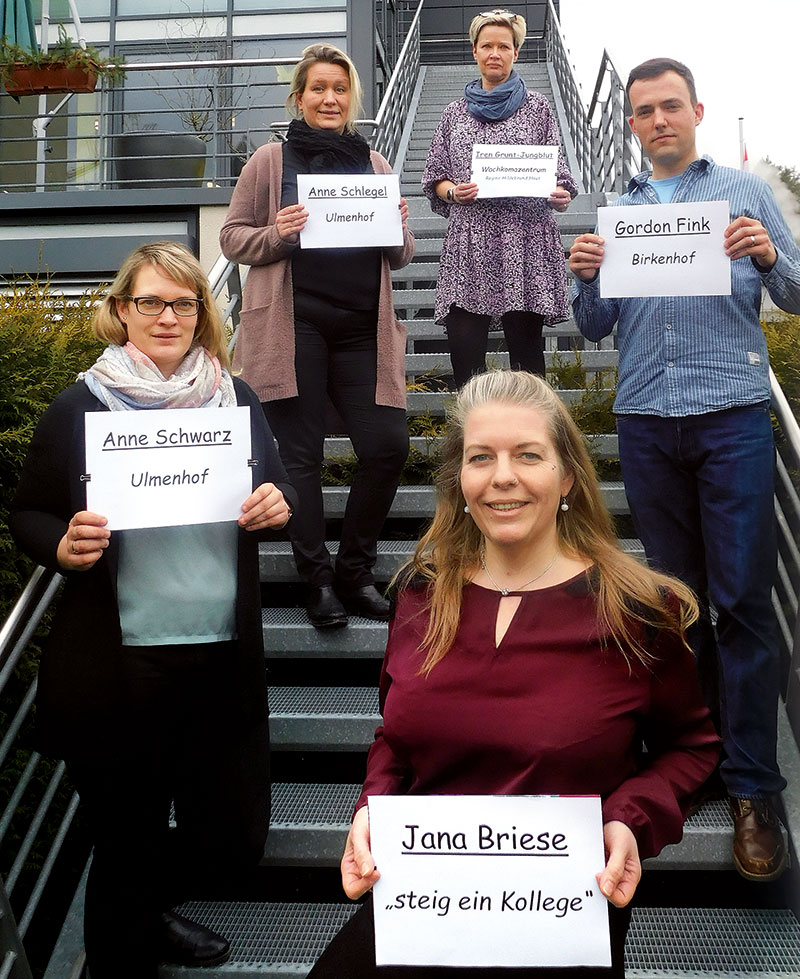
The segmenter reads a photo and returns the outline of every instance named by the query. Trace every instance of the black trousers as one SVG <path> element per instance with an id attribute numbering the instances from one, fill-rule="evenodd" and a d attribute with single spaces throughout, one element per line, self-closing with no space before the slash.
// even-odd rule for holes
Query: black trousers
<path id="1" fill-rule="evenodd" d="M 371 896 L 334 938 L 309 974 L 307 979 L 461 979 L 570 979 L 624 979 L 624 947 L 631 914 L 630 907 L 619 909 L 608 905 L 611 934 L 612 966 L 608 968 L 450 968 L 404 966 L 375 966 L 375 939 L 372 901 Z"/>
<path id="2" fill-rule="evenodd" d="M 126 694 L 123 720 L 130 736 L 118 761 L 99 767 L 84 762 L 68 764 L 68 770 L 80 796 L 94 847 L 86 891 L 84 930 L 88 965 L 93 979 L 158 979 L 159 915 L 184 900 L 225 894 L 246 867 L 254 866 L 263 854 L 270 811 L 268 720 L 244 727 L 240 720 L 239 698 L 227 666 L 234 642 L 181 646 L 123 647 Z M 169 829 L 170 807 L 174 800 L 176 829 Z"/>
<path id="3" fill-rule="evenodd" d="M 295 357 L 298 397 L 265 403 L 264 408 L 269 425 L 278 440 L 280 455 L 298 495 L 298 507 L 288 526 L 298 572 L 305 581 L 315 586 L 331 584 L 336 577 L 345 587 L 356 588 L 372 583 L 377 540 L 393 501 L 408 452 L 408 430 L 404 409 L 375 404 L 377 349 L 375 314 L 356 313 L 321 303 L 316 307 L 298 309 L 296 296 Z M 325 544 L 325 524 L 321 481 L 328 396 L 340 414 L 360 465 L 350 488 L 335 569 Z"/>
<path id="4" fill-rule="evenodd" d="M 455 383 L 459 388 L 473 375 L 485 372 L 490 317 L 471 312 L 453 304 L 445 320 L 449 350 Z M 526 311 L 510 311 L 500 317 L 509 353 L 511 369 L 524 370 L 544 377 L 545 368 L 542 337 L 543 317 L 537 313 Z"/>

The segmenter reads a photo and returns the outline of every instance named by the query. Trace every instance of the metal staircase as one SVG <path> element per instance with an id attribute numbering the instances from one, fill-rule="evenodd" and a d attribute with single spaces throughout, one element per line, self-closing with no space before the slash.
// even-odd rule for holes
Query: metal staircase
<path id="1" fill-rule="evenodd" d="M 324 947 L 354 910 L 339 891 L 337 866 L 378 716 L 377 681 L 386 638 L 387 625 L 354 617 L 346 628 L 322 633 L 309 626 L 302 607 L 302 592 L 287 541 L 261 545 L 260 558 L 264 609 L 262 615 L 269 680 L 274 779 L 271 828 L 258 883 L 238 900 L 188 903 L 182 911 L 231 938 L 232 960 L 213 970 L 162 967 L 163 979 L 304 976 Z M 786 979 L 800 977 L 800 900 L 797 865 L 775 885 L 746 885 L 735 875 L 730 857 L 732 826 L 723 802 L 704 805 L 687 823 L 683 840 L 648 863 L 627 946 L 627 975 L 633 979 L 715 979 L 719 977 Z M 418 245 L 413 264 L 393 274 L 395 308 L 408 327 L 407 374 L 411 382 L 423 374 L 448 375 L 449 364 L 441 328 L 432 323 L 434 289 L 445 221 L 431 212 L 420 191 L 419 180 L 433 129 L 445 104 L 458 96 L 473 72 L 469 67 L 422 66 L 416 86 L 405 84 L 405 97 L 413 112 L 402 132 L 393 127 L 403 187 Z M 401 486 L 378 548 L 377 577 L 384 584 L 409 555 L 434 506 L 431 486 Z M 546 331 L 547 361 L 574 358 L 576 347 L 588 372 L 612 368 L 616 361 L 613 336 L 598 345 L 584 345 L 572 320 Z M 81 890 L 79 887 L 45 979 L 82 977 Z M 783 713 L 781 719 L 781 761 L 791 785 L 786 801 L 790 827 L 800 832 L 800 764 L 795 740 Z M 594 228 L 596 208 L 604 194 L 582 194 L 559 220 L 565 253 L 575 235 Z M 551 98 L 559 114 L 569 160 L 575 159 L 551 62 L 518 66 L 528 85 Z M 640 543 L 633 538 L 622 482 L 608 481 L 602 486 L 606 501 L 618 521 L 624 548 L 643 557 Z M 447 391 L 411 391 L 408 415 L 443 415 Z M 343 511 L 348 488 L 329 486 L 323 495 L 333 538 Z M 787 600 L 789 649 L 798 618 L 796 593 L 800 564 L 787 559 L 787 578 L 795 581 L 795 600 Z M 592 438 L 594 455 L 604 460 L 616 459 L 616 435 L 605 434 Z M 350 454 L 348 439 L 334 435 L 326 441 L 326 459 L 333 460 Z M 508 364 L 501 339 L 493 337 L 490 359 L 499 366 Z M 789 488 L 787 507 L 795 507 L 788 524 L 795 527 L 800 515 L 796 492 Z M 431 439 L 415 438 L 413 447 L 425 455 L 436 449 Z M 560 392 L 565 401 L 576 401 L 581 392 L 567 389 Z M 0 977 L 15 976 L 13 962 L 7 972 L 0 957 Z M 0 906 L 0 926 L 15 922 Z M 0 648 L 0 667 L 11 660 Z"/>

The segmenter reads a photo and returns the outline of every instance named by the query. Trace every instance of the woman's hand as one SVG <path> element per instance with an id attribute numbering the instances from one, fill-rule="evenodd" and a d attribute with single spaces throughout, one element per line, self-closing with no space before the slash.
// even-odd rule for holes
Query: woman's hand
<path id="1" fill-rule="evenodd" d="M 244 530 L 253 531 L 271 527 L 276 528 L 281 528 L 286 525 L 291 515 L 291 511 L 281 491 L 272 483 L 261 483 L 242 504 L 242 514 L 237 521 Z"/>
<path id="2" fill-rule="evenodd" d="M 407 202 L 405 198 L 401 198 L 399 209 L 400 209 L 401 221 L 403 229 L 406 229 L 408 220 L 409 212 Z"/>
<path id="3" fill-rule="evenodd" d="M 69 523 L 67 531 L 60 541 L 57 550 L 56 556 L 59 566 L 66 570 L 78 571 L 87 570 L 93 566 L 108 546 L 110 531 L 106 530 L 107 517 L 88 511 L 80 511 L 73 516 Z"/>
<path id="4" fill-rule="evenodd" d="M 617 907 L 624 907 L 630 902 L 641 878 L 641 864 L 636 840 L 630 828 L 620 821 L 610 821 L 603 826 L 605 850 L 607 861 L 604 871 L 596 876 L 597 882 L 606 898 Z"/>
<path id="5" fill-rule="evenodd" d="M 288 206 L 278 211 L 276 215 L 275 225 L 278 234 L 283 240 L 293 244 L 298 242 L 300 233 L 307 222 L 308 212 L 304 206 L 300 204 Z"/>
<path id="6" fill-rule="evenodd" d="M 373 887 L 380 875 L 375 867 L 370 848 L 370 839 L 368 806 L 364 805 L 356 812 L 349 831 L 341 863 L 342 885 L 346 895 L 352 900 L 356 900 Z"/>
<path id="7" fill-rule="evenodd" d="M 554 210 L 561 212 L 565 212 L 571 202 L 572 198 L 570 192 L 560 184 L 556 190 L 552 191 L 548 200 L 548 205 Z"/>
<path id="8" fill-rule="evenodd" d="M 477 183 L 470 182 L 466 183 L 453 184 L 453 199 L 454 203 L 463 204 L 470 204 L 478 197 L 478 187 Z"/>

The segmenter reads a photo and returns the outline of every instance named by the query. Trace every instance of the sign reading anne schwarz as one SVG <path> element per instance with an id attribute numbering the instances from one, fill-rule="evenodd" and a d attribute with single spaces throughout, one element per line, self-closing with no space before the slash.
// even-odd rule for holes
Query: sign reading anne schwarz
<path id="1" fill-rule="evenodd" d="M 724 252 L 724 232 L 729 223 L 729 203 L 725 201 L 602 207 L 598 209 L 598 234 L 604 238 L 604 256 L 599 276 L 600 295 L 604 298 L 630 297 L 727 295 L 731 293 L 731 262 Z"/>
<path id="2" fill-rule="evenodd" d="M 395 174 L 341 175 L 297 174 L 298 202 L 305 206 L 309 214 L 305 227 L 300 234 L 300 247 L 304 249 L 320 248 L 383 247 L 403 245 L 403 234 L 400 207 L 399 177 Z"/>
<path id="3" fill-rule="evenodd" d="M 110 530 L 236 521 L 241 512 L 241 505 L 252 491 L 250 412 L 246 406 L 212 409 L 167 409 L 123 412 L 86 412 L 85 419 L 87 509 L 107 517 Z"/>
<path id="4" fill-rule="evenodd" d="M 599 797 L 374 796 L 369 798 L 371 848 L 382 877 L 373 888 L 377 965 L 452 966 L 465 967 L 610 966 L 607 904 L 594 877 L 605 865 Z"/>

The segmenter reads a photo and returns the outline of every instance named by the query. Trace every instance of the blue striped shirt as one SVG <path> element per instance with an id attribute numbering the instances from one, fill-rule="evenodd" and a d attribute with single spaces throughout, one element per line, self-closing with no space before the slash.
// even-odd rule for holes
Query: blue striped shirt
<path id="1" fill-rule="evenodd" d="M 778 307 L 792 313 L 800 313 L 800 252 L 767 183 L 753 174 L 718 166 L 707 155 L 689 165 L 676 188 L 672 203 L 729 200 L 731 221 L 742 215 L 758 219 L 768 231 L 779 257 L 770 271 L 761 274 L 751 260 L 739 259 L 731 262 L 732 292 L 730 296 L 601 299 L 597 277 L 589 284 L 576 279 L 573 302 L 574 317 L 583 336 L 595 342 L 610 334 L 616 322 L 618 326 L 619 376 L 614 412 L 656 415 L 664 417 L 702 414 L 770 399 L 767 347 L 759 319 L 763 284 Z M 660 202 L 650 182 L 649 170 L 632 179 L 627 192 L 614 205 L 654 204 Z"/>

